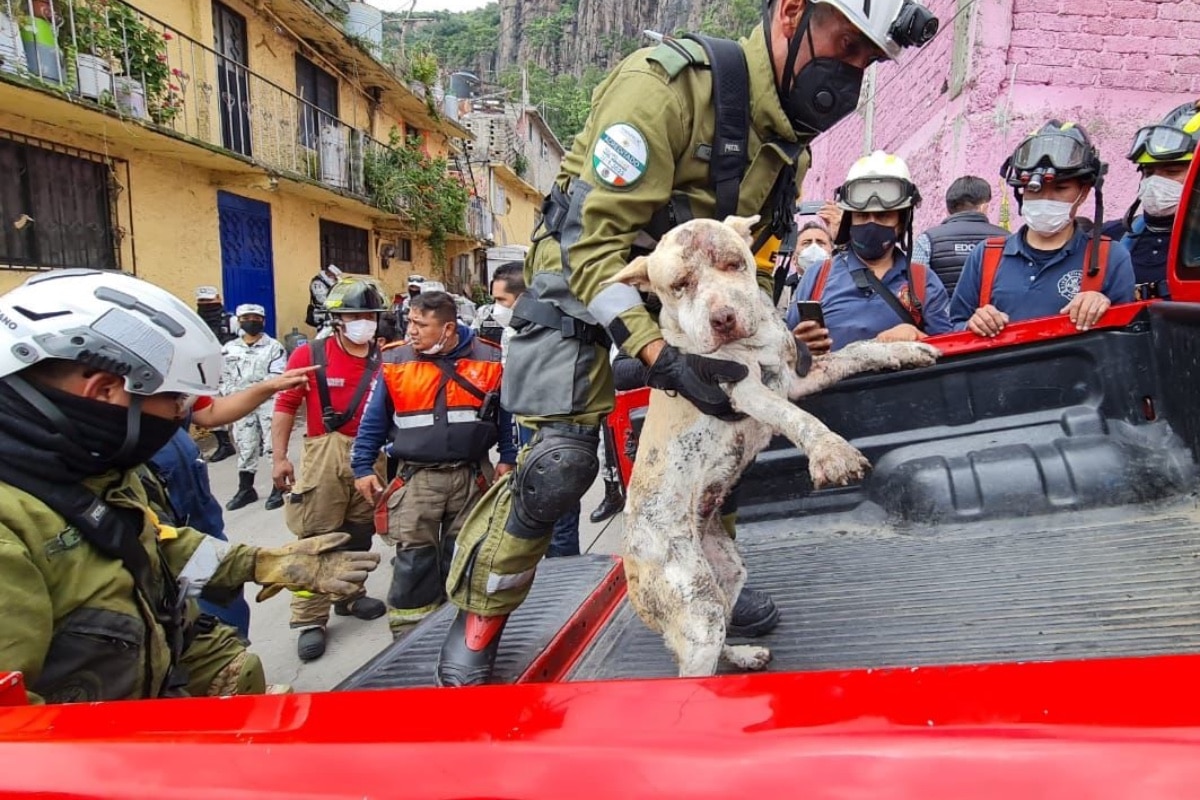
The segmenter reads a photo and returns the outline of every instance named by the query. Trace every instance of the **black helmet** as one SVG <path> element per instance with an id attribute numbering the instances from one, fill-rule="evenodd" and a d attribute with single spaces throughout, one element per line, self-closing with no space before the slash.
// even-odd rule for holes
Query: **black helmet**
<path id="1" fill-rule="evenodd" d="M 374 282 L 361 278 L 342 278 L 330 289 L 324 304 L 324 309 L 331 314 L 348 313 L 381 312 L 385 309 L 385 301 L 382 293 Z"/>
<path id="2" fill-rule="evenodd" d="M 1159 123 L 1143 127 L 1136 134 L 1127 158 L 1140 166 L 1150 164 L 1191 161 L 1200 141 L 1200 101 L 1183 104 L 1170 111 Z"/>
<path id="3" fill-rule="evenodd" d="M 1045 182 L 1057 179 L 1077 179 L 1094 184 L 1102 173 L 1103 168 L 1099 155 L 1084 129 L 1075 123 L 1052 120 L 1020 143 L 1001 168 L 1001 174 L 1009 185 L 1021 190 L 1027 187 L 1038 191 Z"/>

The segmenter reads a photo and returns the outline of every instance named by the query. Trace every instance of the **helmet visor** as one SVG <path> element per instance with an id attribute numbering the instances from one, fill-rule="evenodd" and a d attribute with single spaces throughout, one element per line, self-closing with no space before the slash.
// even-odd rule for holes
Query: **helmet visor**
<path id="1" fill-rule="evenodd" d="M 891 177 L 863 177 L 846 182 L 838 191 L 837 202 L 846 208 L 857 211 L 874 210 L 891 210 L 911 204 L 912 197 L 911 184 L 903 179 Z"/>
<path id="2" fill-rule="evenodd" d="M 1161 161 L 1180 160 L 1193 153 L 1196 147 L 1196 141 L 1193 136 L 1179 129 L 1162 125 L 1145 126 L 1136 133 L 1132 147 L 1127 158 L 1135 161 L 1146 155 L 1154 160 Z"/>
<path id="3" fill-rule="evenodd" d="M 1078 170 L 1086 166 L 1088 159 L 1088 149 L 1080 140 L 1065 134 L 1051 134 L 1047 133 L 1030 137 L 1020 144 L 1012 157 L 1012 166 L 1019 171 L 1029 171 L 1041 167 L 1052 167 L 1058 171 Z"/>

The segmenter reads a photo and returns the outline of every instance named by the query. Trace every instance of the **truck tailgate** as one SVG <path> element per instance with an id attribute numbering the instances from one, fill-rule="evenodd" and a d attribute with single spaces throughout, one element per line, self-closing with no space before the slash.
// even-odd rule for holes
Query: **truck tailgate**
<path id="1" fill-rule="evenodd" d="M 773 650 L 772 672 L 897 666 L 1029 661 L 1200 652 L 1200 517 L 1191 498 L 1165 508 L 1128 507 L 998 522 L 904 530 L 841 519 L 823 529 L 821 519 L 750 525 L 739 540 L 753 586 L 770 592 L 783 613 L 779 627 L 761 641 Z M 568 674 L 570 681 L 674 675 L 674 664 L 660 637 L 646 629 L 626 601 Z M 812 524 L 812 530 L 795 530 L 797 524 Z"/>

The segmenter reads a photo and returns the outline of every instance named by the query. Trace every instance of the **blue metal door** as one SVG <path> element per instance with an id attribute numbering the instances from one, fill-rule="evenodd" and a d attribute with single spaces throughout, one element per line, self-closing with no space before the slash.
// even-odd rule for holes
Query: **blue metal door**
<path id="1" fill-rule="evenodd" d="M 262 305 L 266 311 L 265 326 L 267 334 L 275 335 L 275 308 L 270 206 L 266 203 L 253 200 L 219 190 L 218 197 L 219 229 L 222 267 L 223 297 L 227 310 L 233 312 L 240 303 L 254 303 Z"/>

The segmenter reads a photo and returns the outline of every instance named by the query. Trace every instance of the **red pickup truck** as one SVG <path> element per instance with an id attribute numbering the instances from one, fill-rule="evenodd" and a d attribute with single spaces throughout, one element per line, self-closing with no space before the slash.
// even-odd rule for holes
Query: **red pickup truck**
<path id="1" fill-rule="evenodd" d="M 946 356 L 926 371 L 860 376 L 805 404 L 870 457 L 875 469 L 860 486 L 813 491 L 803 455 L 781 440 L 761 455 L 742 483 L 739 538 L 754 585 L 772 593 L 784 616 L 767 641 L 776 658 L 767 673 L 679 680 L 661 640 L 643 627 L 627 605 L 619 560 L 598 555 L 545 562 L 530 598 L 509 623 L 496 672 L 503 685 L 454 690 L 431 689 L 433 663 L 451 613 L 445 608 L 326 694 L 27 707 L 18 674 L 0 679 L 0 794 L 70 797 L 538 798 L 729 797 L 1195 797 L 1200 781 L 1200 514 L 1196 499 L 1200 445 L 1200 168 L 1192 168 L 1169 261 L 1173 302 L 1142 302 L 1111 308 L 1097 329 L 1079 334 L 1063 317 L 1014 324 L 994 341 L 959 333 L 934 339 Z M 646 396 L 623 394 L 610 421 L 623 451 L 633 452 Z"/>

